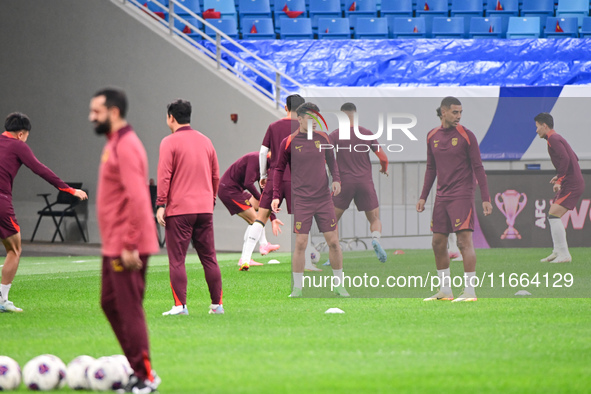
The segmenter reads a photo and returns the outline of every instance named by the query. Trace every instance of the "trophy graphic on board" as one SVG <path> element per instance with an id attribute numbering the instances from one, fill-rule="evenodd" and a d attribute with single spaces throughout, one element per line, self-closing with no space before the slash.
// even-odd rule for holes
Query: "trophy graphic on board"
<path id="1" fill-rule="evenodd" d="M 527 197 L 525 193 L 521 193 L 515 190 L 506 190 L 505 192 L 496 194 L 495 199 L 496 205 L 506 218 L 506 222 L 508 227 L 501 236 L 501 239 L 521 239 L 522 237 L 514 226 L 516 218 L 526 205 L 527 201 Z"/>

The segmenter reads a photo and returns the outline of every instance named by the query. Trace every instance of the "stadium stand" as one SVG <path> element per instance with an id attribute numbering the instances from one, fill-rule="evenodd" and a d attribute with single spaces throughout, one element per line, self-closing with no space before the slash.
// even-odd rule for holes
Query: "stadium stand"
<path id="1" fill-rule="evenodd" d="M 426 25 L 425 18 L 421 17 L 415 18 L 394 18 L 394 19 L 391 31 L 392 31 L 391 36 L 393 38 L 426 38 L 427 35 L 426 30 Z"/>
<path id="2" fill-rule="evenodd" d="M 340 0 L 316 0 L 310 3 L 309 10 L 309 14 L 312 21 L 312 25 L 313 29 L 316 29 L 318 25 L 318 17 L 327 17 L 336 18 L 342 16 L 342 9 L 341 5 Z"/>
<path id="3" fill-rule="evenodd" d="M 280 20 L 280 34 L 282 39 L 292 39 L 290 40 L 299 39 L 312 39 L 313 37 L 311 18 L 298 18 L 296 19 L 284 18 Z"/>
<path id="4" fill-rule="evenodd" d="M 556 11 L 556 17 L 576 17 L 578 20 L 578 26 L 581 27 L 582 23 L 584 17 L 589 16 L 590 4 L 589 0 L 559 0 Z"/>
<path id="5" fill-rule="evenodd" d="M 450 15 L 453 17 L 464 17 L 464 36 L 467 37 L 469 32 L 470 25 L 470 21 L 472 17 L 479 17 L 483 16 L 484 9 L 482 0 L 453 0 L 450 11 Z"/>
<path id="6" fill-rule="evenodd" d="M 529 38 L 540 38 L 540 17 L 510 17 L 509 22 L 508 28 L 506 36 L 510 39 Z"/>
<path id="7" fill-rule="evenodd" d="M 582 25 L 580 31 L 580 38 L 591 38 L 591 17 L 585 17 L 584 19 L 583 17 Z"/>
<path id="8" fill-rule="evenodd" d="M 377 18 L 359 17 L 357 20 L 357 25 L 355 28 L 355 37 L 359 39 L 388 39 L 388 30 L 387 19 L 381 18 Z"/>
<path id="9" fill-rule="evenodd" d="M 272 16 L 271 11 L 270 4 L 269 0 L 240 0 L 239 5 L 239 14 L 240 18 L 246 17 L 261 18 L 269 18 Z"/>
<path id="10" fill-rule="evenodd" d="M 414 8 L 412 0 L 382 0 L 380 13 L 381 17 L 387 17 L 391 16 L 396 17 L 413 17 Z"/>
<path id="11" fill-rule="evenodd" d="M 465 21 L 463 17 L 452 17 L 448 18 L 442 17 L 433 17 L 433 23 L 432 34 L 433 38 L 465 38 L 465 30 L 464 25 Z"/>
<path id="12" fill-rule="evenodd" d="M 501 38 L 504 34 L 502 27 L 502 18 L 498 17 L 473 17 L 470 22 L 470 26 L 469 37 L 474 39 L 489 38 Z"/>
<path id="13" fill-rule="evenodd" d="M 311 18 L 312 38 L 323 39 L 336 39 L 359 38 L 356 29 L 356 22 L 359 17 L 373 18 L 376 25 L 388 27 L 388 38 L 507 38 L 510 17 L 527 18 L 538 17 L 540 21 L 538 37 L 575 37 L 574 33 L 555 31 L 555 20 L 547 27 L 546 18 L 576 18 L 578 29 L 582 28 L 584 18 L 588 18 L 591 6 L 589 0 L 422 0 L 418 2 L 413 0 L 211 0 L 175 0 L 198 15 L 203 15 L 206 19 L 217 18 L 225 19 L 232 18 L 236 20 L 238 33 L 237 38 L 250 39 L 310 39 L 308 33 L 294 35 L 290 33 L 281 34 L 281 20 Z M 144 6 L 168 22 L 169 0 L 145 0 Z M 451 18 L 464 18 L 463 33 L 460 37 L 456 31 L 459 22 Z M 414 21 L 421 17 L 425 21 L 409 30 L 409 18 Z M 517 25 L 512 28 L 511 37 L 530 37 L 529 33 L 516 34 Z M 187 11 L 177 6 L 173 11 L 179 16 L 187 15 Z M 362 34 L 364 38 L 384 38 L 381 32 L 377 34 Z M 341 30 L 346 23 L 340 19 L 348 19 L 350 35 Z M 195 39 L 195 32 L 175 21 L 178 30 L 190 30 Z M 271 19 L 275 35 L 266 32 L 269 25 L 267 19 Z M 317 29 L 319 18 L 326 18 L 322 30 Z M 444 18 L 445 24 L 440 18 L 437 27 L 433 23 L 435 17 Z M 288 29 L 305 26 L 305 22 L 299 25 L 293 23 Z M 252 17 L 260 21 L 253 30 Z M 203 25 L 198 21 L 196 27 L 203 31 Z M 566 24 L 569 29 L 571 22 L 567 20 Z M 489 18 L 500 18 L 500 29 L 497 19 Z M 401 24 L 401 28 L 396 28 L 397 23 Z M 586 36 L 581 32 L 581 38 Z"/>
<path id="14" fill-rule="evenodd" d="M 204 4 L 202 9 L 205 11 L 213 9 L 214 10 L 221 13 L 221 18 L 231 18 L 237 21 L 237 15 L 236 8 L 234 0 L 204 0 Z"/>
<path id="15" fill-rule="evenodd" d="M 349 18 L 350 22 L 350 26 L 354 29 L 356 25 L 356 19 L 359 17 L 370 17 L 377 18 L 378 12 L 376 0 L 346 0 L 343 8 L 345 17 Z"/>
<path id="16" fill-rule="evenodd" d="M 318 23 L 319 24 L 318 31 L 318 35 L 320 39 L 350 39 L 351 37 L 350 22 L 349 18 L 319 18 Z"/>
<path id="17" fill-rule="evenodd" d="M 434 17 L 449 17 L 449 5 L 448 0 L 428 0 L 424 2 L 424 6 L 416 8 L 416 17 L 425 17 L 425 24 L 426 30 L 428 37 L 431 37 L 432 26 L 432 22 Z"/>
<path id="18" fill-rule="evenodd" d="M 557 17 L 548 17 L 546 21 L 546 26 L 544 32 L 544 36 L 547 38 L 568 38 L 566 37 L 578 38 L 578 18 L 574 17 L 559 18 Z"/>
<path id="19" fill-rule="evenodd" d="M 244 39 L 254 40 L 267 39 L 275 39 L 276 36 L 272 18 L 242 18 L 241 21 L 242 31 L 242 35 Z"/>
<path id="20" fill-rule="evenodd" d="M 236 39 L 238 38 L 238 33 L 236 19 L 231 18 L 227 19 L 211 19 L 207 21 L 213 25 L 231 38 Z M 206 34 L 214 39 L 216 36 L 216 32 L 208 26 L 206 26 L 205 31 Z"/>

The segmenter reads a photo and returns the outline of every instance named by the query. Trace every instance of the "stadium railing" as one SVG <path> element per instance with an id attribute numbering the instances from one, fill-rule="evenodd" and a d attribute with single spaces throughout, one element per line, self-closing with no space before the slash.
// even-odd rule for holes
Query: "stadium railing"
<path id="1" fill-rule="evenodd" d="M 147 0 L 143 2 L 136 0 L 110 0 L 116 3 L 128 6 L 136 12 L 153 18 L 154 23 L 167 30 L 170 35 L 178 36 L 202 52 L 217 63 L 217 70 L 228 70 L 274 102 L 276 108 L 284 107 L 284 97 L 297 92 L 289 90 L 281 83 L 287 81 L 298 89 L 303 88 L 300 84 L 277 68 L 259 57 L 203 18 L 176 0 L 169 0 L 168 8 L 154 0 Z M 215 32 L 215 36 L 211 37 L 194 25 L 195 20 Z M 245 75 L 239 68 L 247 68 L 257 75 L 256 80 Z M 191 34 L 186 34 L 176 26 L 184 25 L 191 29 Z M 234 48 L 231 50 L 222 45 L 222 39 Z M 206 45 L 207 41 L 215 46 L 213 50 Z M 253 63 L 244 60 L 243 56 L 253 59 Z M 165 19 L 160 15 L 166 15 Z M 147 3 L 148 7 L 143 6 Z"/>

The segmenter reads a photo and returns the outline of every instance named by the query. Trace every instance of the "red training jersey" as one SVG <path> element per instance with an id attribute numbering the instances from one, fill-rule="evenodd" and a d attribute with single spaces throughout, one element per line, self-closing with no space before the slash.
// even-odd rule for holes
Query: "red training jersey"
<path id="1" fill-rule="evenodd" d="M 340 176 L 342 181 L 347 183 L 362 183 L 372 179 L 371 161 L 369 155 L 369 150 L 377 153 L 383 172 L 387 171 L 388 163 L 387 157 L 379 145 L 379 143 L 376 139 L 368 140 L 363 140 L 356 135 L 352 127 L 350 127 L 350 140 L 341 140 L 339 137 L 339 130 L 334 130 L 329 136 L 330 142 L 334 147 Z M 360 134 L 370 136 L 374 135 L 371 131 L 363 127 L 358 127 Z"/>
<path id="2" fill-rule="evenodd" d="M 578 161 L 578 157 L 566 140 L 561 135 L 557 134 L 554 130 L 550 130 L 545 137 L 548 144 L 548 152 L 552 162 L 557 171 L 557 183 L 561 185 L 564 188 L 578 188 L 579 185 L 584 184 L 584 180 L 582 174 Z"/>
<path id="3" fill-rule="evenodd" d="M 219 166 L 216 152 L 210 139 L 187 125 L 178 129 L 172 134 L 164 138 L 161 143 L 158 167 L 157 196 L 157 205 L 166 205 L 165 217 L 190 214 L 213 213 L 215 199 L 217 195 L 219 184 Z"/>
<path id="4" fill-rule="evenodd" d="M 423 188 L 420 198 L 426 200 L 436 177 L 437 177 L 437 199 L 444 201 L 459 199 L 474 199 L 475 185 L 475 177 L 480 188 L 482 200 L 490 202 L 490 198 L 486 174 L 483 167 L 478 143 L 473 133 L 459 124 L 456 128 L 449 128 L 437 127 L 429 132 L 427 138 L 427 166 Z"/>
<path id="5" fill-rule="evenodd" d="M 274 185 L 273 195 L 275 200 L 279 198 L 282 185 L 284 171 L 288 164 L 291 168 L 292 178 L 292 195 L 301 198 L 320 198 L 331 194 L 328 183 L 328 178 L 325 165 L 327 165 L 333 178 L 333 182 L 341 182 L 337 163 L 332 149 L 326 149 L 320 150 L 320 145 L 329 144 L 330 140 L 327 134 L 323 132 L 314 132 L 312 141 L 307 138 L 307 134 L 298 131 L 282 141 L 280 148 L 281 154 L 278 164 L 274 172 Z"/>
<path id="6" fill-rule="evenodd" d="M 23 164 L 33 171 L 36 174 L 58 189 L 74 195 L 75 190 L 62 181 L 58 176 L 36 158 L 29 146 L 15 137 L 10 132 L 5 132 L 0 135 L 0 193 L 12 199 L 12 191 L 14 179 L 18 171 Z"/>
<path id="7" fill-rule="evenodd" d="M 273 177 L 273 171 L 278 165 L 280 155 L 280 145 L 283 140 L 299 129 L 299 121 L 289 118 L 284 118 L 270 124 L 264 137 L 262 145 L 270 149 L 271 154 L 269 167 L 267 171 L 267 176 L 269 179 Z M 290 168 L 287 168 L 284 173 L 283 180 L 287 182 L 291 181 L 291 173 Z"/>
<path id="8" fill-rule="evenodd" d="M 149 255 L 159 251 L 153 210 L 148 185 L 148 164 L 147 155 L 143 145 L 129 124 L 121 129 L 109 135 L 108 140 L 102 152 L 99 170 L 97 198 L 97 212 L 99 228 L 102 240 L 102 255 L 110 257 L 119 257 L 123 249 L 130 250 L 138 250 L 141 255 Z"/>

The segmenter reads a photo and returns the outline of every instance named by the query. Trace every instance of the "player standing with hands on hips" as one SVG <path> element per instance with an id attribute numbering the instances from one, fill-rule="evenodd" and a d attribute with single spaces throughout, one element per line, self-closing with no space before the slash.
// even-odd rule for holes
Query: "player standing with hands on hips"
<path id="1" fill-rule="evenodd" d="M 475 177 L 480 187 L 484 216 L 492 214 L 492 206 L 488 189 L 487 180 L 482 162 L 477 140 L 473 133 L 459 124 L 462 114 L 462 104 L 456 97 L 445 97 L 440 104 L 442 124 L 429 132 L 427 138 L 427 166 L 422 193 L 416 206 L 417 212 L 423 212 L 426 200 L 437 176 L 437 192 L 433 212 L 431 229 L 433 233 L 432 245 L 441 286 L 437 293 L 424 301 L 443 300 L 453 300 L 452 302 L 477 301 L 472 279 L 475 275 L 476 257 L 472 237 L 474 229 L 474 209 Z M 463 257 L 465 286 L 463 293 L 454 300 L 451 287 L 450 260 L 447 248 L 449 233 L 457 233 L 459 248 Z"/>

